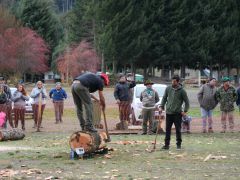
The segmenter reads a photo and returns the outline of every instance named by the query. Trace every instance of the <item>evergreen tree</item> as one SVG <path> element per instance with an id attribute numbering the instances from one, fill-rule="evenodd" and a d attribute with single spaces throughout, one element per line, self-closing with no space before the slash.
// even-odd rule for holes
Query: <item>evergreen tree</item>
<path id="1" fill-rule="evenodd" d="M 60 24 L 53 10 L 53 5 L 51 1 L 45 0 L 40 0 L 42 1 L 36 0 L 22 0 L 23 2 L 23 8 L 21 16 L 21 20 L 23 21 L 24 25 L 32 29 L 37 31 L 39 35 L 43 37 L 48 44 L 51 49 L 52 49 L 57 45 L 59 41 L 62 37 L 62 29 Z"/>

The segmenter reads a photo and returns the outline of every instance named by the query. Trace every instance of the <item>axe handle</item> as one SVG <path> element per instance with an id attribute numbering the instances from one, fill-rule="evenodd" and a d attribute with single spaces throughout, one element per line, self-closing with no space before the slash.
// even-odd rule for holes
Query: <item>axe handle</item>
<path id="1" fill-rule="evenodd" d="M 106 115 L 104 110 L 102 110 L 103 114 L 105 127 L 106 133 L 108 140 L 109 143 L 111 140 L 109 135 L 107 123 L 106 119 Z"/>
<path id="2" fill-rule="evenodd" d="M 161 112 L 160 114 L 159 112 L 159 116 L 157 129 L 154 142 L 153 150 L 155 150 L 156 149 L 156 145 L 157 137 L 160 125 Z"/>

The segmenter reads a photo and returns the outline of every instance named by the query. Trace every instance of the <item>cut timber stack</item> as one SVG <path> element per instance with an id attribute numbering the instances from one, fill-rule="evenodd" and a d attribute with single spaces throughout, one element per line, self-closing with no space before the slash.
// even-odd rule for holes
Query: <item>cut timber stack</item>
<path id="1" fill-rule="evenodd" d="M 81 131 L 80 131 L 73 133 L 70 137 L 69 143 L 71 148 L 71 149 L 75 151 L 76 148 L 83 148 L 85 152 L 85 153 L 90 154 L 88 153 L 93 153 L 99 150 L 106 148 L 106 146 L 107 136 L 105 132 L 94 133 Z"/>
<path id="2" fill-rule="evenodd" d="M 14 128 L 12 129 L 0 129 L 0 141 L 16 140 L 20 140 L 24 138 L 25 136 L 25 135 L 22 129 Z"/>

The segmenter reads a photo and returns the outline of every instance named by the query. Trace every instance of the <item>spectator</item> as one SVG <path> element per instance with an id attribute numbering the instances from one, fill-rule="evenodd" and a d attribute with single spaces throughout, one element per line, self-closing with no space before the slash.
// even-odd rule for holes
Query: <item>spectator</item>
<path id="1" fill-rule="evenodd" d="M 118 83 L 116 84 L 114 92 L 114 96 L 119 107 L 119 111 L 120 123 L 119 122 L 116 126 L 118 130 L 119 129 L 123 130 L 127 129 L 127 125 L 130 121 L 129 117 L 130 115 L 131 96 L 131 95 L 129 90 L 134 87 L 136 86 L 135 81 L 128 82 L 126 81 L 126 77 L 123 75 L 121 75 Z"/>
<path id="2" fill-rule="evenodd" d="M 177 74 L 172 77 L 172 85 L 168 86 L 166 89 L 160 105 L 159 111 L 161 114 L 166 104 L 166 128 L 165 141 L 165 145 L 161 149 L 165 150 L 169 149 L 171 134 L 171 129 L 173 124 L 175 125 L 176 133 L 177 149 L 181 149 L 182 138 L 181 137 L 181 128 L 182 116 L 186 116 L 186 114 L 189 108 L 189 100 L 186 91 L 185 91 L 180 83 L 180 78 Z M 182 106 L 184 101 L 185 104 L 184 109 L 184 111 L 182 111 Z"/>
<path id="3" fill-rule="evenodd" d="M 36 84 L 36 87 L 34 87 L 31 93 L 30 97 L 34 98 L 33 99 L 33 104 L 32 104 L 34 116 L 34 124 L 33 128 L 37 128 L 37 132 L 39 132 L 41 127 L 42 121 L 42 117 L 45 107 L 46 103 L 47 93 L 45 87 L 43 85 L 42 81 L 38 81 Z"/>
<path id="4" fill-rule="evenodd" d="M 0 85 L 4 86 L 3 87 L 4 93 L 5 93 L 7 97 L 7 101 L 4 104 L 5 107 L 3 108 L 7 111 L 5 111 L 6 113 L 6 120 L 4 126 L 3 124 L 4 128 L 7 128 L 7 121 L 9 121 L 9 123 L 12 128 L 14 127 L 12 119 L 12 104 L 11 97 L 12 97 L 10 89 L 8 85 L 7 85 L 4 77 L 0 77 Z"/>
<path id="5" fill-rule="evenodd" d="M 205 133 L 207 132 L 207 128 L 206 130 L 207 124 L 207 119 L 208 121 L 208 131 L 209 133 L 213 133 L 212 123 L 213 125 L 212 114 L 213 110 L 216 106 L 218 102 L 217 103 L 216 94 L 216 80 L 215 78 L 211 78 L 209 81 L 209 83 L 207 83 L 202 86 L 201 87 L 199 92 L 198 93 L 198 101 L 200 105 L 201 109 L 202 123 L 202 132 Z"/>
<path id="6" fill-rule="evenodd" d="M 147 122 L 149 122 L 149 126 L 148 133 L 150 135 L 152 135 L 154 133 L 153 130 L 153 119 L 156 107 L 155 108 L 155 104 L 159 101 L 159 96 L 157 92 L 152 88 L 153 83 L 154 84 L 151 80 L 146 80 L 144 84 L 146 87 L 146 89 L 142 92 L 140 96 L 140 101 L 142 102 L 143 108 L 142 107 L 143 124 L 142 126 L 143 130 L 142 135 L 143 135 L 147 134 Z"/>
<path id="7" fill-rule="evenodd" d="M 92 98 L 99 102 L 99 100 L 102 107 L 102 110 L 105 111 L 105 99 L 103 95 L 103 89 L 104 85 L 108 85 L 106 77 L 101 75 L 96 75 L 92 73 L 85 73 L 75 78 L 72 85 L 72 92 L 74 103 L 76 107 L 77 110 L 77 114 L 82 130 L 93 132 L 97 132 L 97 131 L 93 126 L 93 106 L 91 98 Z M 98 91 L 99 97 L 99 99 L 95 97 L 92 93 L 96 92 L 97 91 Z M 83 107 L 81 106 L 84 106 L 86 111 L 86 117 L 83 117 Z"/>
<path id="8" fill-rule="evenodd" d="M 62 83 L 58 82 L 56 83 L 56 87 L 50 90 L 52 91 L 49 92 L 49 96 L 52 100 L 54 105 L 55 113 L 55 118 L 56 122 L 54 123 L 58 124 L 59 122 L 62 123 L 62 119 L 64 104 L 64 99 L 68 98 L 67 97 L 67 95 L 65 91 L 61 86 L 61 84 Z"/>
<path id="9" fill-rule="evenodd" d="M 236 101 L 236 105 L 238 106 L 239 110 L 240 113 L 240 85 L 237 89 L 237 93 L 238 97 Z"/>
<path id="10" fill-rule="evenodd" d="M 26 101 L 29 100 L 29 97 L 28 97 L 26 92 L 22 84 L 18 84 L 17 86 L 17 90 L 13 93 L 12 100 L 14 103 L 14 110 L 13 108 L 14 114 L 14 124 L 15 128 L 18 128 L 18 121 L 21 120 L 22 130 L 25 130 L 25 109 Z"/>
<path id="11" fill-rule="evenodd" d="M 1 123 L 1 128 L 6 128 L 6 120 L 7 106 L 6 104 L 7 100 L 7 96 L 5 92 L 4 91 L 4 86 L 2 85 L 0 85 L 0 112 L 3 112 L 5 114 L 4 119 L 2 115 Z"/>
<path id="12" fill-rule="evenodd" d="M 220 104 L 221 115 L 222 131 L 220 132 L 225 133 L 226 131 L 226 122 L 227 117 L 228 117 L 230 133 L 234 131 L 234 118 L 233 114 L 234 110 L 234 104 L 238 98 L 237 93 L 234 87 L 230 85 L 230 79 L 227 77 L 225 77 L 221 80 L 223 81 L 223 85 L 218 89 L 216 93 L 216 97 L 218 101 Z"/>

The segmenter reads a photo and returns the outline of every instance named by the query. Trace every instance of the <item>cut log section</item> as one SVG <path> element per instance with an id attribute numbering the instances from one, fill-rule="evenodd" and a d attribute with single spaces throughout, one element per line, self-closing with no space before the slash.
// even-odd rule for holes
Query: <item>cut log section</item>
<path id="1" fill-rule="evenodd" d="M 71 149 L 75 151 L 78 148 L 83 148 L 85 153 L 87 154 L 89 153 L 93 153 L 96 151 L 106 148 L 106 146 L 107 136 L 105 132 L 95 133 L 79 131 L 74 133 L 70 136 L 70 140 L 69 142 Z"/>
<path id="2" fill-rule="evenodd" d="M 20 140 L 24 138 L 25 136 L 25 135 L 22 129 L 14 128 L 12 129 L 0 129 L 0 141 L 16 140 Z"/>

